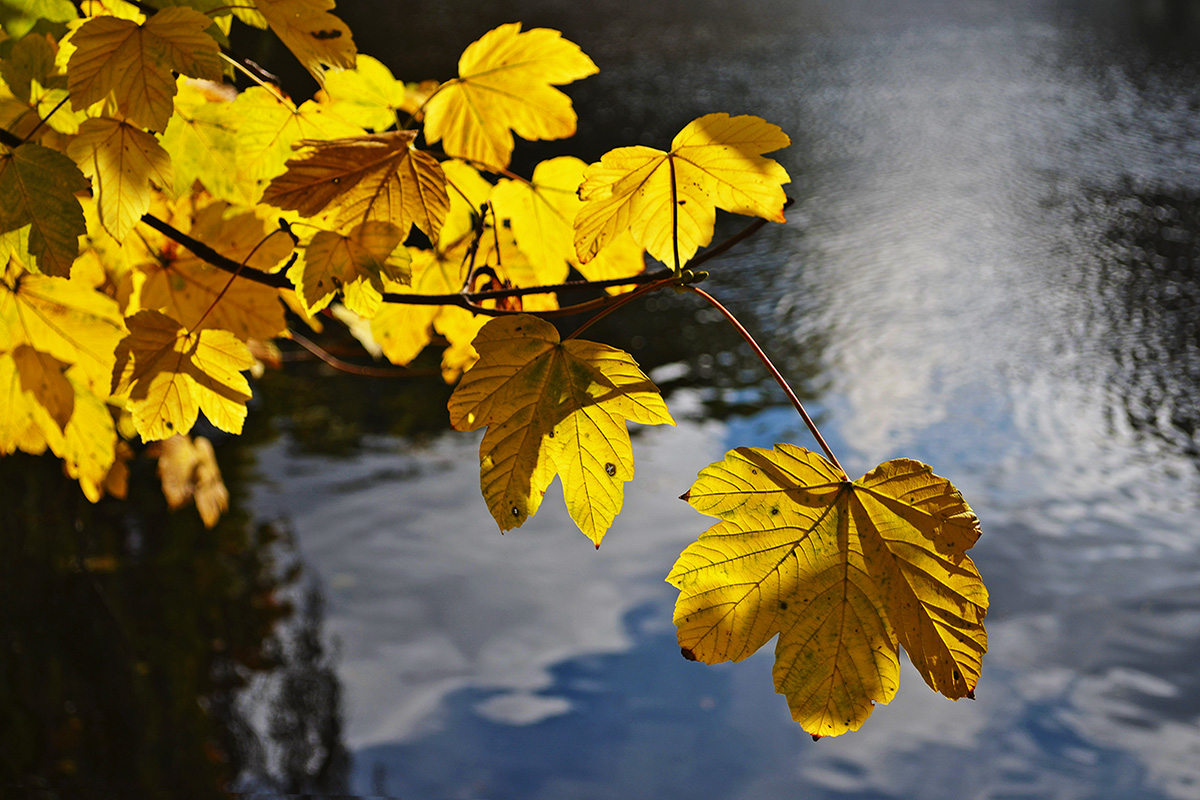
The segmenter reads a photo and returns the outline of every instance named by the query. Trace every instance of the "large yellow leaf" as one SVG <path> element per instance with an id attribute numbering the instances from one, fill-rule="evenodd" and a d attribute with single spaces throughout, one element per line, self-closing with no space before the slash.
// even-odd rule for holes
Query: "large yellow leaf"
<path id="1" fill-rule="evenodd" d="M 328 103 L 332 112 L 352 123 L 374 131 L 384 131 L 401 123 L 405 117 L 417 118 L 421 107 L 439 84 L 435 81 L 424 81 L 418 84 L 407 83 L 395 79 L 391 71 L 377 59 L 360 53 L 357 57 L 355 69 L 327 73 L 322 101 Z"/>
<path id="2" fill-rule="evenodd" d="M 407 251 L 400 246 L 402 239 L 399 229 L 385 221 L 370 221 L 357 226 L 345 235 L 324 231 L 318 232 L 304 249 L 301 258 L 288 272 L 307 313 L 311 315 L 328 305 L 338 291 L 343 292 L 345 305 L 356 313 L 368 318 L 374 315 L 381 304 L 385 278 L 402 283 L 409 280 Z"/>
<path id="3" fill-rule="evenodd" d="M 774 674 L 776 690 L 786 696 L 794 718 L 813 736 L 835 735 L 860 728 L 877 702 L 887 703 L 895 693 L 899 674 L 898 645 L 902 645 L 931 688 L 951 698 L 973 697 L 987 643 L 984 625 L 988 594 L 971 559 L 965 553 L 980 536 L 977 518 L 955 488 L 920 462 L 905 459 L 889 460 L 853 483 L 821 456 L 787 443 L 773 449 L 739 448 L 703 470 L 685 498 L 696 510 L 722 519 L 683 552 L 666 580 L 681 590 L 674 614 L 684 656 L 707 663 L 745 659 L 778 633 Z"/>
<path id="4" fill-rule="evenodd" d="M 177 196 L 188 193 L 197 179 L 215 198 L 245 205 L 253 204 L 254 189 L 238 178 L 236 151 L 236 136 L 238 121 L 232 101 L 236 93 L 231 87 L 182 79 L 178 83 L 178 94 L 175 99 L 175 112 L 162 137 L 162 145 L 171 155 Z"/>
<path id="5" fill-rule="evenodd" d="M 628 228 L 651 256 L 670 266 L 680 267 L 712 239 L 716 208 L 783 223 L 785 198 L 781 185 L 791 180 L 780 164 L 761 155 L 790 145 L 790 139 L 777 127 L 751 115 L 731 117 L 723 113 L 706 115 L 688 124 L 674 139 L 669 153 L 643 146 L 616 148 L 588 167 L 578 195 L 586 203 L 575 219 L 575 244 L 580 261 L 589 261 L 609 241 Z M 679 264 L 675 263 L 675 238 L 677 237 Z"/>
<path id="6" fill-rule="evenodd" d="M 379 220 L 389 222 L 399 230 L 403 241 L 414 224 L 435 242 L 449 206 L 444 173 L 436 160 L 429 154 L 410 146 L 416 135 L 414 131 L 396 131 L 327 141 L 305 140 L 297 144 L 311 149 L 304 157 L 287 161 L 287 172 L 274 179 L 264 192 L 262 202 L 313 217 L 332 205 L 338 211 L 338 224 L 344 226 Z"/>
<path id="7" fill-rule="evenodd" d="M 459 77 L 443 84 L 425 105 L 425 137 L 430 144 L 442 140 L 445 153 L 494 168 L 505 168 L 509 163 L 514 144 L 512 132 L 528 140 L 559 139 L 575 134 L 577 118 L 569 98 L 553 86 L 570 83 L 598 72 L 596 65 L 575 44 L 562 38 L 560 31 L 538 28 L 521 33 L 521 23 L 509 23 L 492 30 L 466 48 L 459 60 Z"/>
<path id="8" fill-rule="evenodd" d="M 630 355 L 605 345 L 573 339 L 562 343 L 554 326 L 529 314 L 495 318 L 481 330 L 474 343 L 481 359 L 462 379 L 449 401 L 450 422 L 458 431 L 489 427 L 480 446 L 482 493 L 502 532 L 519 526 L 538 510 L 543 494 L 556 474 L 561 476 L 567 508 L 580 529 L 598 546 L 623 503 L 623 483 L 633 478 L 634 464 L 626 420 L 647 424 L 675 424 L 653 383 L 640 371 Z"/>
<path id="9" fill-rule="evenodd" d="M 255 5 L 270 27 L 319 83 L 323 86 L 325 78 L 323 65 L 339 69 L 354 68 L 357 51 L 350 30 L 343 21 L 328 11 L 336 6 L 334 0 L 254 0 Z"/>
<path id="10" fill-rule="evenodd" d="M 76 49 L 69 59 L 68 72 L 72 106 L 78 110 L 104 99 L 112 92 L 118 108 L 132 123 L 157 131 L 164 130 L 172 114 L 172 99 L 176 92 L 176 81 L 172 71 L 192 77 L 220 81 L 222 77 L 218 44 L 205 31 L 212 23 L 206 16 L 190 8 L 170 7 L 157 12 L 141 25 L 129 20 L 106 16 L 91 18 L 75 32 L 71 40 Z"/>
<path id="11" fill-rule="evenodd" d="M 576 195 L 583 178 L 586 164 L 578 158 L 567 156 L 550 159 L 537 164 L 530 182 L 503 179 L 495 186 L 490 199 L 496 214 L 502 220 L 508 220 L 521 252 L 527 257 L 540 283 L 555 284 L 567 279 L 568 265 L 575 266 L 589 280 L 598 280 L 635 275 L 644 271 L 643 250 L 628 237 L 621 237 L 585 265 L 579 261 L 575 253 L 573 221 L 583 204 Z"/>
<path id="12" fill-rule="evenodd" d="M 250 369 L 256 363 L 245 344 L 228 331 L 208 329 L 190 333 L 174 320 L 156 311 L 144 310 L 127 319 L 130 334 L 118 344 L 113 375 L 113 394 L 129 394 L 128 404 L 137 431 L 145 441 L 159 440 L 190 431 L 201 410 L 214 426 L 231 433 L 240 433 L 246 416 L 246 403 L 251 397 L 249 385 L 241 371 Z"/>
<path id="13" fill-rule="evenodd" d="M 163 189 L 172 189 L 172 174 L 170 158 L 154 135 L 121 121 L 107 118 L 85 120 L 68 148 L 68 153 L 93 182 L 93 191 L 98 201 L 101 222 L 117 242 L 121 242 L 151 205 L 151 183 Z"/>
<path id="14" fill-rule="evenodd" d="M 0 280 L 0 350 L 28 344 L 64 363 L 78 365 L 83 381 L 98 394 L 106 392 L 110 382 L 116 345 L 125 332 L 117 302 L 80 281 L 25 273 Z"/>
<path id="15" fill-rule="evenodd" d="M 0 148 L 0 233 L 6 233 L 31 224 L 28 244 L 29 252 L 37 257 L 40 270 L 49 275 L 66 277 L 78 252 L 78 237 L 87 232 L 82 208 L 73 193 L 87 189 L 87 180 L 70 158 L 54 150 L 32 143 L 26 143 L 14 149 Z"/>
<path id="16" fill-rule="evenodd" d="M 252 87 L 240 94 L 232 104 L 231 112 L 237 123 L 235 150 L 240 180 L 251 184 L 247 188 L 255 199 L 269 180 L 284 171 L 286 162 L 293 154 L 293 143 L 305 139 L 318 140 L 357 136 L 363 133 L 361 129 L 332 114 L 314 102 L 308 101 L 297 107 L 261 87 Z"/>

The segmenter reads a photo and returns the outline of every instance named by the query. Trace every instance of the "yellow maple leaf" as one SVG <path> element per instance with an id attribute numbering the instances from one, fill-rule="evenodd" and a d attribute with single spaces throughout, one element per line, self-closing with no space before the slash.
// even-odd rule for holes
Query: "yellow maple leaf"
<path id="1" fill-rule="evenodd" d="M 211 328 L 228 330 L 244 341 L 255 339 L 266 340 L 279 335 L 286 327 L 284 308 L 280 301 L 278 290 L 212 266 L 173 242 L 164 241 L 151 260 L 138 265 L 146 276 L 138 300 L 139 307 L 162 311 L 188 329 Z M 253 211 L 229 212 L 229 204 L 218 200 L 195 212 L 188 232 L 190 236 L 207 244 L 220 254 L 234 261 L 261 271 L 274 271 L 293 250 L 289 235 L 280 229 L 271 230 Z"/>
<path id="2" fill-rule="evenodd" d="M 323 141 L 303 140 L 296 145 L 310 149 L 304 156 L 287 162 L 287 171 L 273 180 L 263 193 L 261 201 L 311 218 L 331 206 L 338 211 L 338 226 L 348 226 L 378 220 L 389 222 L 399 230 L 403 241 L 414 224 L 435 242 L 449 206 L 445 176 L 438 162 L 429 154 L 410 146 L 416 135 L 414 131 L 396 131 Z"/>
<path id="3" fill-rule="evenodd" d="M 15 275 L 11 273 L 0 284 L 0 349 L 9 349 L 22 344 L 28 344 L 64 363 L 78 365 L 85 382 L 96 393 L 106 392 L 110 383 L 116 345 L 125 332 L 117 302 L 81 281 L 23 273 Z"/>
<path id="4" fill-rule="evenodd" d="M 972 697 L 988 642 L 983 625 L 989 598 L 974 564 L 965 553 L 980 536 L 978 520 L 956 489 L 921 463 L 903 458 L 886 462 L 853 483 L 819 454 L 781 443 L 772 450 L 738 448 L 703 470 L 685 498 L 696 509 L 721 520 L 685 549 L 666 580 L 681 590 L 675 611 L 678 639 L 685 656 L 708 663 L 745 659 L 778 633 L 774 674 L 775 689 L 786 696 L 794 718 L 813 736 L 835 735 L 860 728 L 877 702 L 888 703 L 896 691 L 899 674 L 898 648 L 901 644 L 930 687 L 950 698 Z"/>
<path id="5" fill-rule="evenodd" d="M 69 87 L 72 106 L 79 111 L 105 98 L 112 92 L 120 112 L 133 123 L 157 131 L 164 130 L 172 114 L 176 83 L 172 71 L 192 77 L 218 81 L 222 78 L 219 48 L 215 40 L 204 31 L 213 23 L 205 15 L 187 7 L 168 7 L 157 12 L 140 25 L 133 21 L 110 16 L 93 17 L 77 29 L 70 40 L 75 47 L 68 64 Z"/>
<path id="6" fill-rule="evenodd" d="M 40 270 L 49 275 L 66 277 L 78 252 L 78 237 L 87 232 L 82 209 L 73 193 L 87 189 L 87 181 L 71 159 L 61 153 L 34 143 L 27 143 L 11 150 L 0 146 L 0 233 L 6 233 L 31 224 L 28 242 L 29 253 L 37 257 Z"/>
<path id="7" fill-rule="evenodd" d="M 190 332 L 174 320 L 157 311 L 143 310 L 126 320 L 130 333 L 118 344 L 113 375 L 113 394 L 128 394 L 128 405 L 137 431 L 145 441 L 159 440 L 190 431 L 201 410 L 214 426 L 229 433 L 240 433 L 246 416 L 246 403 L 251 397 L 249 384 L 241 372 L 249 369 L 256 363 L 246 345 L 229 331 L 211 329 Z"/>
<path id="8" fill-rule="evenodd" d="M 403 237 L 396 226 L 384 221 L 371 221 L 358 225 L 345 235 L 324 231 L 318 232 L 303 250 L 302 256 L 288 272 L 307 313 L 311 315 L 326 306 L 340 290 L 343 294 L 345 305 L 356 313 L 368 318 L 374 315 L 381 304 L 385 278 L 399 282 L 408 282 L 408 252 L 400 246 Z"/>
<path id="9" fill-rule="evenodd" d="M 560 31 L 538 28 L 522 32 L 520 23 L 511 23 L 494 28 L 464 50 L 458 65 L 459 77 L 444 83 L 425 104 L 425 138 L 432 144 L 442 139 L 445 153 L 494 168 L 507 168 L 514 145 L 512 132 L 527 140 L 561 139 L 575 134 L 577 118 L 568 96 L 554 88 L 597 73 L 596 65 L 575 44 L 562 38 Z"/>
<path id="10" fill-rule="evenodd" d="M 99 118 L 85 121 L 68 147 L 68 153 L 93 182 L 93 191 L 98 201 L 101 223 L 117 242 L 121 242 L 151 205 L 151 184 L 168 189 L 173 185 L 170 157 L 152 134 L 115 119 Z"/>
<path id="11" fill-rule="evenodd" d="M 264 88 L 255 86 L 243 91 L 232 104 L 231 114 L 237 122 L 235 149 L 239 178 L 255 198 L 261 196 L 261 189 L 272 178 L 284 171 L 286 163 L 293 154 L 292 144 L 303 139 L 322 140 L 362 135 L 363 131 L 310 100 L 297 107 Z"/>
<path id="12" fill-rule="evenodd" d="M 490 198 L 498 218 L 509 221 L 519 248 L 534 268 L 537 280 L 545 284 L 559 283 L 566 279 L 569 265 L 576 267 L 587 279 L 596 280 L 631 276 L 644 271 L 643 250 L 629 237 L 622 237 L 586 264 L 580 263 L 575 251 L 573 222 L 583 203 L 578 199 L 577 190 L 582 182 L 586 165 L 581 159 L 567 156 L 549 159 L 538 164 L 530 181 L 500 180 Z"/>
<path id="13" fill-rule="evenodd" d="M 339 69 L 354 68 L 357 51 L 350 30 L 342 20 L 328 12 L 337 4 L 332 0 L 254 0 L 254 4 L 272 30 L 323 87 L 325 79 L 323 65 Z"/>
<path id="14" fill-rule="evenodd" d="M 575 219 L 575 245 L 580 261 L 588 262 L 606 243 L 627 229 L 652 257 L 674 268 L 682 267 L 700 248 L 711 241 L 716 208 L 784 223 L 783 209 L 786 199 L 781 186 L 791 180 L 781 165 L 761 155 L 790 145 L 790 140 L 778 127 L 751 115 L 733 117 L 721 113 L 706 115 L 688 124 L 674 139 L 669 153 L 643 146 L 616 148 L 587 168 L 578 196 L 586 203 Z"/>
<path id="15" fill-rule="evenodd" d="M 252 185 L 238 179 L 236 140 L 238 121 L 232 102 L 237 93 L 232 88 L 224 85 L 181 78 L 178 83 L 178 93 L 175 99 L 175 113 L 163 134 L 162 145 L 171 155 L 175 182 L 174 187 L 176 195 L 183 195 L 190 191 L 195 181 L 199 181 L 210 194 L 219 199 L 250 206 L 254 202 Z"/>
<path id="16" fill-rule="evenodd" d="M 421 118 L 420 109 L 439 84 L 435 81 L 425 81 L 415 84 L 396 80 L 390 70 L 377 59 L 360 53 L 357 57 L 355 68 L 327 74 L 323 95 L 318 96 L 321 101 L 328 103 L 332 112 L 352 123 L 374 131 L 384 131 L 401 123 L 400 114 L 417 119 Z"/>
<path id="17" fill-rule="evenodd" d="M 211 442 L 206 437 L 198 436 L 193 439 L 184 435 L 175 435 L 161 442 L 156 448 L 158 459 L 158 473 L 166 500 L 170 509 L 178 509 L 193 501 L 206 528 L 213 528 L 223 512 L 228 509 L 229 493 L 223 481 Z"/>
<path id="18" fill-rule="evenodd" d="M 519 526 L 538 510 L 543 494 L 556 474 L 561 476 L 567 508 L 576 524 L 598 546 L 622 505 L 624 483 L 633 478 L 634 464 L 626 420 L 647 424 L 675 424 L 657 390 L 627 353 L 601 344 L 573 339 L 563 342 L 552 324 L 526 314 L 495 318 L 481 330 L 474 343 L 480 357 L 455 390 L 449 401 L 450 422 L 458 431 L 489 427 L 480 446 L 482 493 L 502 532 Z"/>
<path id="19" fill-rule="evenodd" d="M 105 402 L 89 389 L 81 371 L 27 345 L 20 345 L 12 353 L 0 353 L 0 406 L 4 411 L 0 416 L 0 455 L 19 450 L 38 455 L 48 448 L 63 461 L 67 474 L 78 481 L 86 496 L 93 502 L 99 501 L 106 489 L 106 479 L 116 459 L 117 438 L 112 417 Z"/>

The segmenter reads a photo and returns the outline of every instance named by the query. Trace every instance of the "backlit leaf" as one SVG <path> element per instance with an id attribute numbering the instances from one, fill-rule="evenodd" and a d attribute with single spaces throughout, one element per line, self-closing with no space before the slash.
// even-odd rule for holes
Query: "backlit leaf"
<path id="1" fill-rule="evenodd" d="M 216 198 L 246 205 L 253 203 L 254 189 L 238 179 L 236 140 L 238 120 L 231 102 L 236 94 L 231 87 L 205 82 L 180 80 L 175 101 L 175 112 L 162 137 L 162 145 L 171 155 L 177 195 L 186 194 L 197 180 Z"/>
<path id="2" fill-rule="evenodd" d="M 553 86 L 567 84 L 598 72 L 595 64 L 576 44 L 564 39 L 557 30 L 538 28 L 521 33 L 521 23 L 509 23 L 492 30 L 466 48 L 459 60 L 459 77 L 443 84 L 425 105 L 425 137 L 430 144 L 442 140 L 445 153 L 496 168 L 508 166 L 514 144 L 512 132 L 527 140 L 561 139 L 575 134 L 577 118 L 569 98 Z"/>
<path id="3" fill-rule="evenodd" d="M 322 66 L 344 69 L 354 68 L 357 51 L 350 30 L 342 20 L 328 11 L 336 6 L 334 0 L 254 0 L 254 4 L 274 32 L 320 84 L 324 84 L 325 74 Z"/>
<path id="4" fill-rule="evenodd" d="M 690 123 L 674 139 L 669 153 L 643 146 L 616 148 L 588 167 L 578 195 L 586 203 L 575 219 L 575 245 L 580 261 L 589 261 L 609 241 L 627 229 L 651 256 L 670 266 L 681 266 L 712 239 L 716 208 L 783 223 L 786 198 L 781 185 L 791 180 L 781 165 L 761 155 L 790 145 L 790 139 L 776 126 L 752 116 L 731 117 L 724 113 L 707 115 Z M 677 234 L 679 264 L 675 263 L 674 239 Z"/>
<path id="5" fill-rule="evenodd" d="M 394 78 L 392 72 L 378 60 L 360 53 L 357 57 L 355 68 L 326 74 L 324 98 L 333 113 L 355 124 L 374 131 L 383 131 L 393 127 L 408 117 L 416 118 L 421 107 L 438 85 L 436 81 L 425 81 L 419 84 L 407 84 Z"/>
<path id="6" fill-rule="evenodd" d="M 172 186 L 171 158 L 152 134 L 113 118 L 87 119 L 80 127 L 79 133 L 70 143 L 68 153 L 93 182 L 93 191 L 98 201 L 101 223 L 118 242 L 122 241 L 150 206 L 151 184 L 168 189 Z"/>
<path id="7" fill-rule="evenodd" d="M 400 245 L 403 238 L 398 228 L 388 222 L 372 221 L 357 226 L 346 235 L 325 231 L 318 232 L 303 250 L 301 258 L 288 272 L 309 315 L 328 305 L 338 291 L 343 292 L 345 305 L 353 311 L 365 317 L 373 316 L 381 304 L 385 278 L 405 283 L 408 279 L 408 254 Z"/>
<path id="8" fill-rule="evenodd" d="M 212 23 L 206 16 L 190 8 L 170 7 L 157 12 L 141 25 L 132 21 L 109 16 L 94 17 L 83 24 L 74 34 L 71 41 L 76 48 L 69 61 L 68 72 L 72 106 L 79 110 L 104 99 L 112 92 L 119 110 L 133 123 L 157 131 L 164 131 L 172 112 L 177 83 L 172 71 L 192 77 L 220 81 L 222 76 L 218 44 L 205 31 Z"/>
<path id="9" fill-rule="evenodd" d="M 144 310 L 127 319 L 130 334 L 117 346 L 113 380 L 113 394 L 128 394 L 128 404 L 137 431 L 145 441 L 159 440 L 190 431 L 201 410 L 215 427 L 231 433 L 240 433 L 246 414 L 246 403 L 251 397 L 249 385 L 241 371 L 250 369 L 255 361 L 245 344 L 229 331 L 208 329 L 190 333 L 175 321 L 157 311 Z"/>
<path id="10" fill-rule="evenodd" d="M 29 274 L 20 274 L 0 281 L 0 348 L 29 344 L 65 363 L 78 365 L 86 383 L 97 393 L 106 393 L 110 382 L 116 345 L 125 332 L 120 312 L 115 301 L 80 281 Z M 2 340 L 7 336 L 12 338 L 6 343 Z"/>
<path id="11" fill-rule="evenodd" d="M 412 131 L 397 131 L 326 141 L 305 140 L 297 144 L 311 149 L 305 156 L 287 161 L 287 171 L 274 179 L 264 193 L 261 201 L 311 218 L 331 206 L 338 210 L 338 225 L 346 226 L 375 220 L 391 222 L 405 239 L 413 223 L 432 240 L 436 240 L 449 205 L 445 176 L 437 161 L 429 154 L 410 147 L 416 134 Z"/>
<path id="12" fill-rule="evenodd" d="M 221 514 L 228 509 L 229 493 L 223 481 L 211 442 L 204 437 L 198 436 L 193 439 L 184 435 L 175 435 L 163 441 L 158 447 L 158 471 L 164 495 L 170 508 L 178 509 L 193 501 L 207 529 L 215 526 Z"/>
<path id="13" fill-rule="evenodd" d="M 72 195 L 87 188 L 87 180 L 72 161 L 65 155 L 37 144 L 27 143 L 12 150 L 0 147 L 0 234 L 30 225 L 29 252 L 37 257 L 39 269 L 49 275 L 66 277 L 78 252 L 78 237 L 87 231 L 80 202 Z"/>
<path id="14" fill-rule="evenodd" d="M 519 526 L 538 510 L 543 494 L 556 474 L 561 476 L 568 511 L 580 528 L 597 546 L 623 504 L 623 483 L 633 478 L 634 466 L 626 419 L 645 424 L 674 424 L 658 392 L 627 353 L 598 343 L 572 339 L 562 342 L 553 325 L 529 315 L 498 317 L 482 328 L 474 343 L 481 359 L 463 378 L 449 401 L 451 424 L 460 431 L 489 427 L 480 446 L 482 493 L 502 532 Z"/>
<path id="15" fill-rule="evenodd" d="M 293 144 L 303 139 L 319 140 L 362 135 L 361 129 L 328 112 L 318 104 L 308 101 L 297 108 L 262 87 L 252 87 L 239 95 L 232 105 L 232 113 L 238 123 L 235 148 L 240 180 L 248 182 L 253 196 L 258 197 L 268 181 L 284 171 L 286 162 L 293 154 Z"/>
<path id="16" fill-rule="evenodd" d="M 38 403 L 44 408 L 60 430 L 65 429 L 74 411 L 75 393 L 65 374 L 70 365 L 27 345 L 21 345 L 14 350 L 12 354 L 17 367 L 22 389 L 32 394 Z"/>
<path id="17" fill-rule="evenodd" d="M 895 692 L 899 675 L 898 646 L 902 646 L 931 688 L 953 699 L 973 696 L 987 642 L 983 623 L 988 603 L 987 592 L 967 552 L 980 535 L 977 518 L 953 486 L 919 462 L 905 459 L 889 460 L 853 483 L 821 456 L 787 443 L 770 450 L 739 448 L 703 470 L 685 498 L 697 510 L 721 519 L 683 552 L 666 580 L 681 590 L 674 614 L 684 656 L 707 663 L 745 659 L 778 633 L 774 674 L 776 690 L 786 696 L 794 718 L 813 736 L 835 735 L 860 728 L 877 702 L 888 703 Z"/>

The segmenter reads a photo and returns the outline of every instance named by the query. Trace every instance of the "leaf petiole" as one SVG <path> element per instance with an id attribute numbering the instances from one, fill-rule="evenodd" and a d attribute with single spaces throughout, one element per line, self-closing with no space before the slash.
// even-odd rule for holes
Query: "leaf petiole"
<path id="1" fill-rule="evenodd" d="M 705 291 L 697 287 L 688 285 L 686 289 L 699 295 L 724 315 L 729 322 L 737 329 L 785 392 L 831 463 L 839 470 L 846 481 L 850 480 L 846 472 L 820 433 L 816 425 L 804 408 L 797 395 L 749 332 L 726 307 Z"/>

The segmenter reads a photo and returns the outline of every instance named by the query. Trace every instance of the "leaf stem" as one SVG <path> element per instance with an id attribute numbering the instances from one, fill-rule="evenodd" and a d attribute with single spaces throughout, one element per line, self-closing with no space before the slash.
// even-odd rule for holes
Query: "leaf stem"
<path id="1" fill-rule="evenodd" d="M 339 371 L 349 374 L 365 377 L 394 378 L 408 378 L 429 376 L 435 374 L 433 371 L 416 371 L 398 367 L 386 368 L 356 365 L 338 358 L 297 332 L 292 331 L 289 338 L 299 344 L 326 364 Z"/>
<path id="2" fill-rule="evenodd" d="M 698 294 L 724 315 L 729 322 L 735 327 L 761 360 L 787 395 L 817 442 L 829 460 L 842 474 L 844 479 L 848 481 L 848 475 L 820 433 L 814 422 L 804 408 L 799 398 L 783 376 L 748 331 L 732 313 L 711 295 L 695 286 L 687 286 L 688 290 Z"/>
<path id="3" fill-rule="evenodd" d="M 668 274 L 661 279 L 644 285 L 635 290 L 623 295 L 620 295 L 618 299 L 584 322 L 580 327 L 564 338 L 564 341 L 575 338 L 588 328 L 604 317 L 636 298 L 670 284 L 676 283 L 678 279 L 674 274 Z"/>

